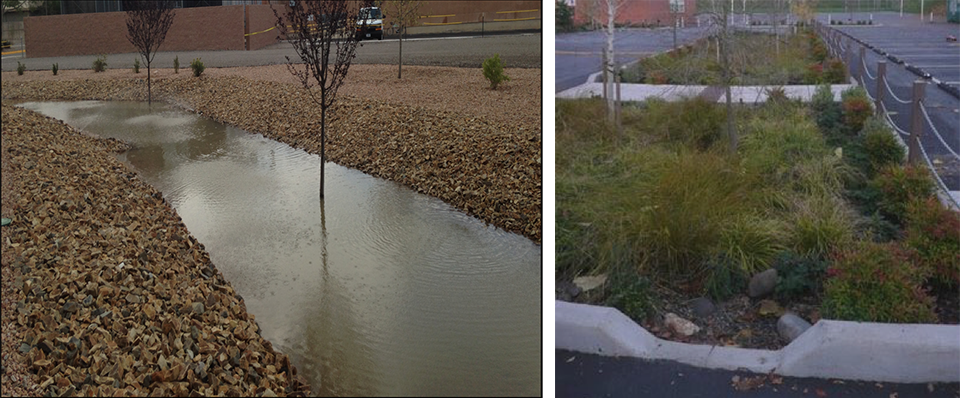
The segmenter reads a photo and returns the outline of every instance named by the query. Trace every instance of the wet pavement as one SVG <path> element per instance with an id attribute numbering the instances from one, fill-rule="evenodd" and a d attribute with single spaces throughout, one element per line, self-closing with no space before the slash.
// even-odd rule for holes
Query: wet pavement
<path id="1" fill-rule="evenodd" d="M 668 361 L 649 361 L 637 358 L 611 357 L 560 350 L 556 350 L 556 398 L 575 397 L 579 398 L 598 397 L 690 397 L 734 397 L 738 398 L 749 397 L 863 397 L 896 398 L 920 397 L 953 398 L 960 397 L 960 383 L 931 383 L 905 384 L 785 377 L 732 371 L 705 369 Z"/>
<path id="2" fill-rule="evenodd" d="M 264 337 L 289 357 L 319 395 L 535 395 L 541 393 L 541 247 L 522 236 L 505 232 L 466 215 L 438 199 L 415 192 L 396 183 L 376 178 L 332 163 L 326 164 L 326 199 L 319 201 L 319 157 L 286 145 L 167 105 L 154 103 L 81 101 L 77 102 L 21 104 L 92 133 L 129 142 L 135 147 L 118 157 L 174 206 L 193 236 L 203 243 L 213 262 L 245 300 L 248 311 L 256 316 Z"/>
<path id="3" fill-rule="evenodd" d="M 590 75 L 600 71 L 602 54 L 606 41 L 605 35 L 599 31 L 590 32 L 558 33 L 555 38 L 556 82 L 555 92 L 560 92 L 584 83 Z M 618 29 L 615 34 L 614 46 L 617 53 L 617 63 L 626 64 L 646 56 L 669 50 L 673 45 L 673 30 L 669 28 L 633 28 L 629 29 Z M 677 43 L 681 45 L 693 42 L 706 32 L 706 27 L 702 28 L 688 26 L 677 30 Z"/>
<path id="4" fill-rule="evenodd" d="M 960 27 L 954 24 L 921 22 L 916 14 L 906 14 L 902 18 L 896 13 L 873 13 L 874 25 L 835 25 L 830 27 L 846 33 L 913 66 L 919 67 L 936 79 L 956 87 L 960 82 L 960 44 L 944 40 L 948 34 L 960 35 Z M 932 124 L 923 121 L 924 131 L 921 140 L 924 149 L 938 167 L 941 178 L 950 191 L 960 191 L 960 158 L 955 154 L 960 153 L 960 100 L 928 79 L 925 87 L 924 104 Z M 891 118 L 901 131 L 901 138 L 907 139 L 911 124 L 913 89 L 913 83 L 922 79 L 904 66 L 870 49 L 866 48 L 864 63 L 859 61 L 860 44 L 853 42 L 846 59 L 855 78 L 866 65 L 866 70 L 861 81 L 872 97 L 877 96 L 878 61 L 886 61 L 888 87 L 883 88 L 884 104 Z M 869 19 L 870 15 L 853 13 L 853 19 Z M 826 24 L 828 16 L 822 13 L 817 19 Z M 844 40 L 844 46 L 850 45 Z"/>

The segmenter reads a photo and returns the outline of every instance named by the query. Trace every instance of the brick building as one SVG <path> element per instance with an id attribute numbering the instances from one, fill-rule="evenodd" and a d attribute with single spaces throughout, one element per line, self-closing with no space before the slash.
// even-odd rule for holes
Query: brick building
<path id="1" fill-rule="evenodd" d="M 675 15 L 671 12 L 671 4 L 675 9 L 678 17 L 683 19 L 684 24 L 694 23 L 694 16 L 696 12 L 696 0 L 615 0 L 621 4 L 615 20 L 617 24 L 639 26 L 639 25 L 670 26 Z M 591 15 L 594 20 L 601 24 L 606 21 L 605 6 L 607 0 L 567 0 L 567 4 L 574 8 L 574 23 L 578 25 L 591 23 Z"/>

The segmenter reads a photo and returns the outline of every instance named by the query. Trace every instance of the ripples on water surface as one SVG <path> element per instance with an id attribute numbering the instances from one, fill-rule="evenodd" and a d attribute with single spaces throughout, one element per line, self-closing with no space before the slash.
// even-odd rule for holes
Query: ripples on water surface
<path id="1" fill-rule="evenodd" d="M 241 294 L 263 330 L 262 335 L 288 354 L 317 393 L 324 395 L 530 395 L 541 394 L 541 248 L 525 238 L 483 224 L 435 198 L 419 194 L 398 184 L 329 163 L 326 168 L 326 200 L 322 207 L 319 198 L 319 156 L 162 104 L 88 101 L 20 104 L 89 132 L 130 142 L 137 148 L 118 157 L 133 168 L 175 207 L 189 229 L 205 246 L 215 264 Z"/>

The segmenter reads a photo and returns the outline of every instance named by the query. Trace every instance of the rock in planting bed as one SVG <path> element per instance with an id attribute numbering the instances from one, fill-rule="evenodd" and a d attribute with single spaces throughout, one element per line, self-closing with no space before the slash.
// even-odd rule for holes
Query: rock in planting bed
<path id="1" fill-rule="evenodd" d="M 161 193 L 143 182 L 108 152 L 125 149 L 122 143 L 87 136 L 58 121 L 6 104 L 2 105 L 3 215 L 12 219 L 12 225 L 2 227 L 4 395 L 184 396 L 189 395 L 300 395 L 310 392 L 286 357 L 259 335 L 259 328 L 240 297 L 210 262 L 208 253 L 187 230 L 174 209 L 162 199 Z"/>

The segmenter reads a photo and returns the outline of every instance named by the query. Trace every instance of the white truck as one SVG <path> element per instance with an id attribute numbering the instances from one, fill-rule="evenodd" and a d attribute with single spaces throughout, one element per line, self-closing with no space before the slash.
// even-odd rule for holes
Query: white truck
<path id="1" fill-rule="evenodd" d="M 360 9 L 360 10 L 356 24 L 356 38 L 359 42 L 365 38 L 371 38 L 375 37 L 379 40 L 382 40 L 383 36 L 383 19 L 386 17 L 382 13 L 381 9 L 377 7 L 365 7 Z"/>

